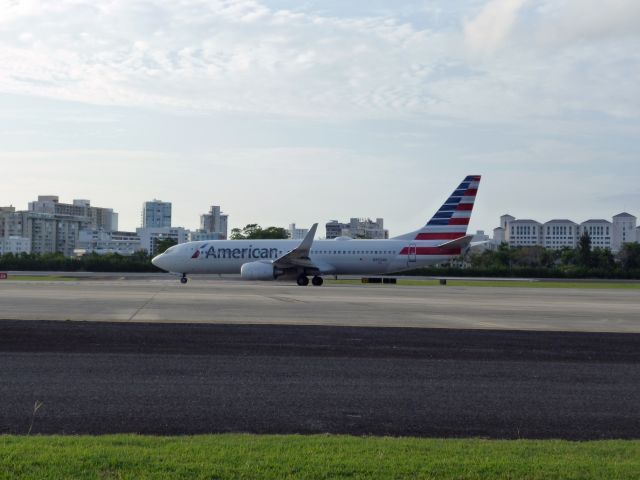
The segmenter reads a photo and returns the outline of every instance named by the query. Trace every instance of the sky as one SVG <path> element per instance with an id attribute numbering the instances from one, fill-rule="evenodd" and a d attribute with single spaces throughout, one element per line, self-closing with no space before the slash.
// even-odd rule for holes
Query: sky
<path id="1" fill-rule="evenodd" d="M 536 220 L 609 218 L 623 210 L 640 217 L 640 3 L 636 0 L 457 0 L 440 1 L 320 0 L 150 0 L 0 0 L 0 206 L 13 205 L 22 210 L 39 195 L 58 195 L 63 203 L 86 197 L 96 206 L 111 207 L 119 213 L 120 229 L 132 230 L 139 226 L 142 202 L 156 198 L 173 202 L 173 224 L 195 229 L 211 204 L 221 205 L 233 228 L 249 224 L 308 227 L 313 223 L 355 217 L 383 217 L 393 236 L 422 226 L 466 174 L 483 175 L 470 230 L 492 230 L 503 213 Z"/>

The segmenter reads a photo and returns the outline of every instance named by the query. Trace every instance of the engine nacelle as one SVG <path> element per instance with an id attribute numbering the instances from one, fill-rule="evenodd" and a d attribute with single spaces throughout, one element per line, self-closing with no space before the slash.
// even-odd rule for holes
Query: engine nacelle
<path id="1" fill-rule="evenodd" d="M 241 278 L 247 280 L 274 280 L 283 272 L 275 267 L 271 262 L 256 261 L 256 262 L 245 263 L 241 267 Z"/>

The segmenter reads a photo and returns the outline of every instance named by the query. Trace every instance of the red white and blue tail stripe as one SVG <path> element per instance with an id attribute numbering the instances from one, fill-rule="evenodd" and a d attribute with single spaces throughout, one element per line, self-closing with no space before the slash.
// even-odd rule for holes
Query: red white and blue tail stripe
<path id="1" fill-rule="evenodd" d="M 417 241 L 419 245 L 426 245 L 437 247 L 461 238 L 465 237 L 481 179 L 481 175 L 471 175 L 466 177 L 424 227 L 416 231 L 395 238 L 400 239 Z"/>

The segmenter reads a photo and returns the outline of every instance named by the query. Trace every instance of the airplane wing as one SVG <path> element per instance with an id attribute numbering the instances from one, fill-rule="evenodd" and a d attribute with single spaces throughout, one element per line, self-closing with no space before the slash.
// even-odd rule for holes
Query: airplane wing
<path id="1" fill-rule="evenodd" d="M 298 247 L 276 259 L 273 263 L 276 267 L 281 268 L 301 267 L 312 268 L 320 270 L 319 266 L 314 264 L 309 257 L 310 250 L 315 236 L 318 224 L 316 222 L 311 228 Z"/>

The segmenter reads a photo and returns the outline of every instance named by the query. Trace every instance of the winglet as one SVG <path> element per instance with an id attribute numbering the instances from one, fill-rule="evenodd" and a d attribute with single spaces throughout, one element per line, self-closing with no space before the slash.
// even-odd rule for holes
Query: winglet
<path id="1" fill-rule="evenodd" d="M 275 266 L 286 267 L 294 265 L 309 267 L 316 267 L 309 258 L 310 251 L 316 232 L 319 223 L 315 223 L 310 229 L 309 231 L 298 247 L 280 257 L 273 262 Z"/>
<path id="2" fill-rule="evenodd" d="M 314 223 L 305 237 L 300 244 L 295 250 L 299 252 L 308 256 L 310 250 L 315 236 L 318 225 L 318 223 Z"/>

